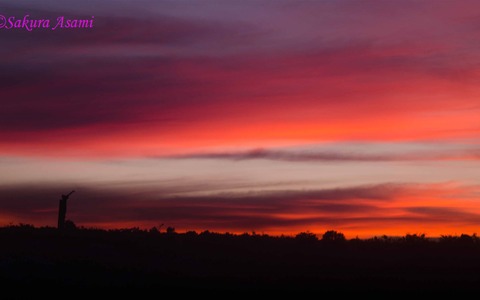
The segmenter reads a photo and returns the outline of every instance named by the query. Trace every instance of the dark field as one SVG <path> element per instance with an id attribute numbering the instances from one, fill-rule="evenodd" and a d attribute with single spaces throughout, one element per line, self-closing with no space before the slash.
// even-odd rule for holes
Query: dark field
<path id="1" fill-rule="evenodd" d="M 70 288 L 137 288 L 172 289 L 181 292 L 196 290 L 200 291 L 277 292 L 374 292 L 468 292 L 480 290 L 480 240 L 476 236 L 444 237 L 434 241 L 415 235 L 394 239 L 386 237 L 364 240 L 346 240 L 336 237 L 318 240 L 314 235 L 307 233 L 300 234 L 296 237 L 275 237 L 251 234 L 237 235 L 204 232 L 199 234 L 192 232 L 184 234 L 129 229 L 110 231 L 87 229 L 77 229 L 59 233 L 55 228 L 36 228 L 24 225 L 0 228 L 0 280 L 3 290 L 35 287 Z"/>

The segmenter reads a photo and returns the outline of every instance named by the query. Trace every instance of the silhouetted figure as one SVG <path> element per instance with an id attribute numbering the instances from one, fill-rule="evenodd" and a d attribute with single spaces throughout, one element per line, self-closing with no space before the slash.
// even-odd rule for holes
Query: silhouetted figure
<path id="1" fill-rule="evenodd" d="M 70 196 L 74 191 L 72 190 L 69 194 L 65 195 L 62 194 L 62 197 L 59 202 L 58 224 L 58 228 L 59 230 L 63 230 L 65 227 L 65 222 L 67 207 L 67 201 Z"/>

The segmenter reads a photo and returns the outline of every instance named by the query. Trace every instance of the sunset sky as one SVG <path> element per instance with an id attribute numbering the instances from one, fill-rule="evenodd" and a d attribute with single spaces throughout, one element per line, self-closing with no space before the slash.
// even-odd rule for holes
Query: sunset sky
<path id="1" fill-rule="evenodd" d="M 480 1 L 286 1 L 202 0 L 180 1 L 76 0 L 0 1 L 0 225 L 26 223 L 41 226 L 56 226 L 59 196 L 75 190 L 68 204 L 67 217 L 80 226 L 104 228 L 170 226 L 179 231 L 258 232 L 289 235 L 308 230 L 319 234 L 331 229 L 345 233 L 347 238 L 424 233 L 430 236 L 480 232 Z M 30 30 L 2 27 L 1 16 L 22 19 L 27 14 L 32 19 L 52 19 L 52 28 L 58 16 L 73 19 L 94 19 L 93 28 L 58 29 L 40 28 Z"/>

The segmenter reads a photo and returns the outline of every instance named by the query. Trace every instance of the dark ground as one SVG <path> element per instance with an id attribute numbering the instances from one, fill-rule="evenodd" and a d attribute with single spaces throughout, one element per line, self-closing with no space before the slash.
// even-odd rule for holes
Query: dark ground
<path id="1" fill-rule="evenodd" d="M 186 234 L 150 232 L 134 229 L 108 231 L 88 229 L 71 230 L 60 234 L 55 228 L 35 228 L 23 225 L 0 228 L 0 283 L 2 290 L 27 290 L 31 288 L 110 288 L 115 290 L 140 288 L 184 292 L 194 291 L 205 292 L 314 292 L 319 294 L 371 292 L 380 293 L 406 292 L 410 293 L 429 292 L 454 293 L 480 291 L 480 240 L 474 236 L 451 237 L 433 241 L 420 236 L 409 236 L 399 239 L 384 238 L 365 240 L 318 240 L 311 234 L 300 235 L 296 238 L 245 234 L 241 235 L 219 234 L 206 232 L 198 234 L 192 232 Z"/>

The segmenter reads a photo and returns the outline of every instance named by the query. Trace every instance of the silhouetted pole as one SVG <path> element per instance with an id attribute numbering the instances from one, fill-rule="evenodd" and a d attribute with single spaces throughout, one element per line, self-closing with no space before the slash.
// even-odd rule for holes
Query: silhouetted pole
<path id="1" fill-rule="evenodd" d="M 59 202 L 58 224 L 58 228 L 59 230 L 63 230 L 65 226 L 65 222 L 67 207 L 67 201 L 69 197 L 74 191 L 72 190 L 69 194 L 65 195 L 62 194 L 61 198 Z"/>

